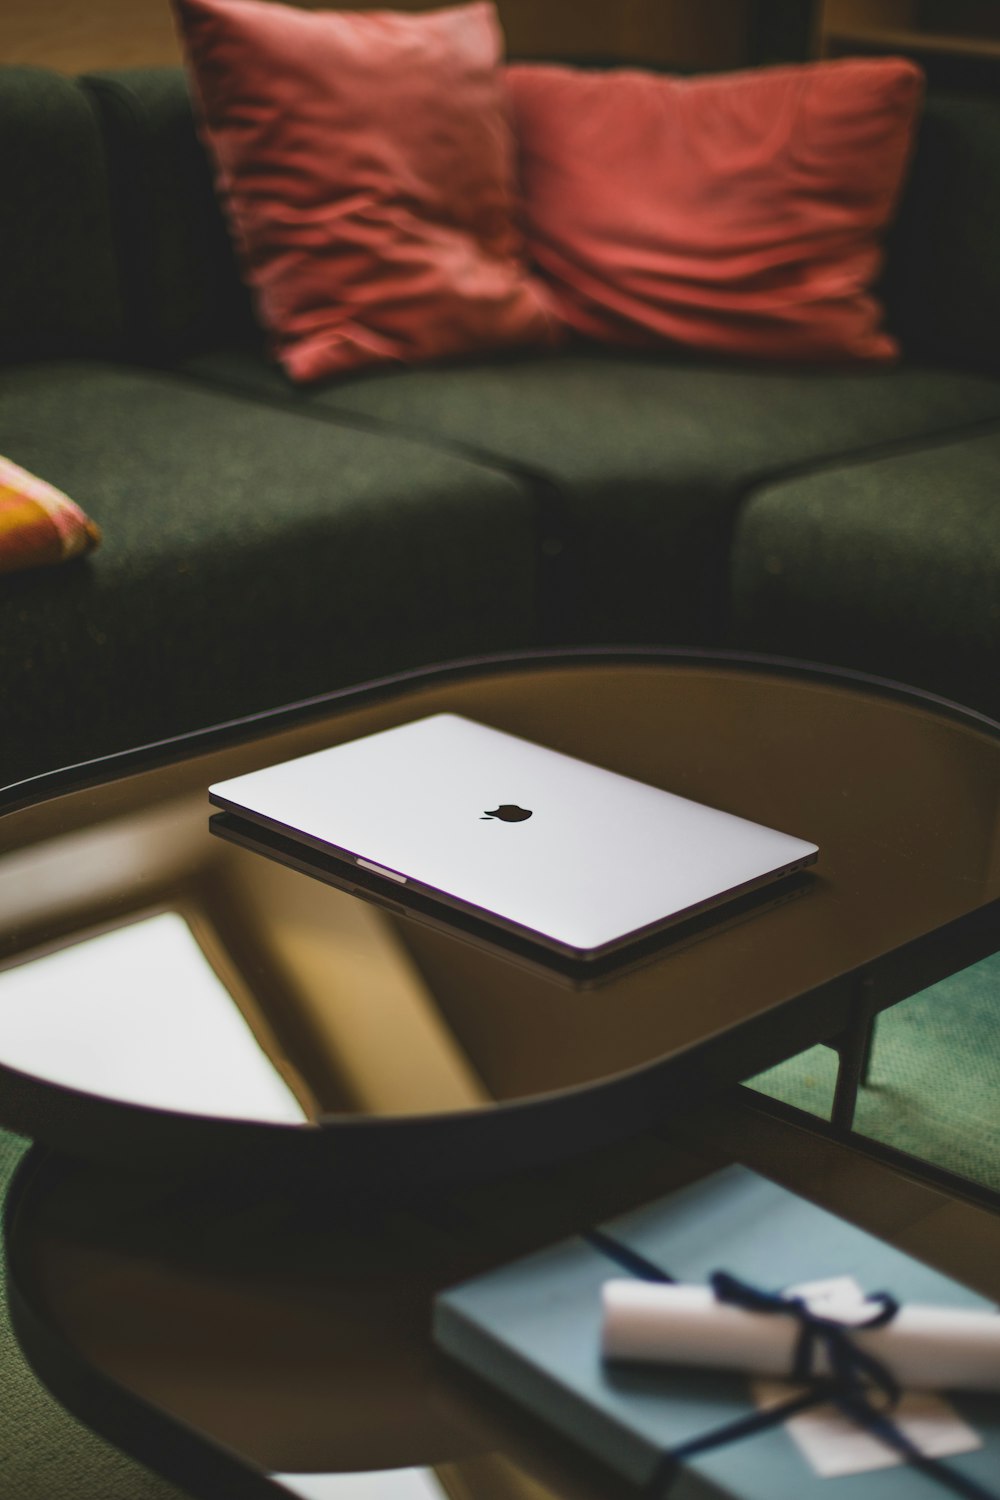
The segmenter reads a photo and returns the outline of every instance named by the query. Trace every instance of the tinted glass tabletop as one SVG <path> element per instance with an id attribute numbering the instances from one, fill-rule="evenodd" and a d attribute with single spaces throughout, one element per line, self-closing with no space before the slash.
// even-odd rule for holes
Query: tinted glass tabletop
<path id="1" fill-rule="evenodd" d="M 1000 737 L 989 720 L 857 678 L 749 659 L 640 652 L 539 657 L 466 666 L 383 684 L 25 784 L 9 792 L 0 825 L 0 1103 L 6 1124 L 100 1156 L 244 1154 L 414 1174 L 554 1157 L 629 1131 L 844 1029 L 863 984 L 877 1008 L 959 965 L 995 924 L 990 904 L 1000 898 Z M 819 863 L 780 898 L 717 914 L 585 987 L 512 955 L 384 910 L 209 834 L 207 786 L 220 779 L 438 711 L 452 711 L 819 844 Z"/>

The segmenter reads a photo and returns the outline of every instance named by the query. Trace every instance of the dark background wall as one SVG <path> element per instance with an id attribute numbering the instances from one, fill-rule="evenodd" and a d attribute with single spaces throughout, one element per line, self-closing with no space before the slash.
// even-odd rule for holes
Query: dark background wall
<path id="1" fill-rule="evenodd" d="M 680 68 L 733 67 L 744 61 L 753 0 L 589 0 L 498 0 L 510 54 L 528 56 L 591 55 L 647 60 Z M 0 62 L 37 64 L 72 73 L 90 68 L 172 63 L 179 57 L 168 0 L 0 0 Z M 428 0 L 351 0 L 351 9 L 389 8 L 415 10 L 434 8 Z M 306 0 L 307 8 L 336 8 L 332 0 Z"/>
<path id="2" fill-rule="evenodd" d="M 909 54 L 923 65 L 933 86 L 992 93 L 1000 87 L 1000 0 L 497 0 L 510 56 L 634 62 L 683 71 L 721 70 L 814 57 L 867 53 Z M 175 63 L 180 59 L 168 0 L 0 0 L 0 63 L 32 63 L 72 74 L 89 69 Z M 426 9 L 449 0 L 347 0 L 346 8 Z M 308 8 L 336 8 L 338 0 L 291 0 Z"/>

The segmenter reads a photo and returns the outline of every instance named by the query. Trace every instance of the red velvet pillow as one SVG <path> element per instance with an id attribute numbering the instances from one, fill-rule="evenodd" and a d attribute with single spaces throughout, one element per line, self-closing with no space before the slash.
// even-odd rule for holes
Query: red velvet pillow
<path id="1" fill-rule="evenodd" d="M 292 379 L 306 381 L 389 358 L 407 361 L 556 340 L 560 331 L 543 288 L 527 271 L 520 234 L 514 224 L 514 150 L 501 65 L 502 38 L 491 3 L 477 3 L 421 14 L 309 12 L 263 0 L 175 0 L 180 35 L 187 56 L 202 135 L 214 163 L 218 191 L 261 320 L 272 336 L 275 353 Z"/>
<path id="2" fill-rule="evenodd" d="M 532 255 L 550 281 L 560 314 L 573 329 L 598 339 L 646 347 L 665 340 L 730 355 L 802 360 L 889 359 L 899 351 L 881 325 L 881 309 L 869 291 L 881 264 L 880 235 L 889 222 L 904 174 L 922 90 L 920 69 L 903 59 L 839 61 L 681 80 L 632 70 L 597 73 L 545 65 L 515 65 L 506 70 L 520 152 L 525 226 Z"/>

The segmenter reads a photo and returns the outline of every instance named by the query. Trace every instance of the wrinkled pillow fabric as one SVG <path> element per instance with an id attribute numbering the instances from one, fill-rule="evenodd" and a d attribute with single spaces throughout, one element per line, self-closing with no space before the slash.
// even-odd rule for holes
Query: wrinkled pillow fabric
<path id="1" fill-rule="evenodd" d="M 559 314 L 570 328 L 597 340 L 651 347 L 666 341 L 709 352 L 744 357 L 811 361 L 892 359 L 898 351 L 870 289 L 882 264 L 880 244 L 904 179 L 922 93 L 921 70 L 904 59 L 844 60 L 684 79 L 629 70 L 599 73 L 551 65 L 514 65 L 506 71 L 520 156 L 524 224 L 532 256 L 550 283 Z"/>
<path id="2" fill-rule="evenodd" d="M 529 273 L 515 221 L 515 155 L 502 69 L 502 38 L 492 4 L 478 3 L 423 13 L 305 11 L 266 0 L 174 0 L 201 132 L 214 166 L 220 199 L 261 321 L 270 334 L 275 355 L 292 379 L 304 382 L 385 360 L 406 362 L 555 342 L 561 331 L 542 285 Z"/>
<path id="3" fill-rule="evenodd" d="M 80 508 L 63 493 L 6 458 L 0 457 L 0 574 L 38 566 L 60 563 L 88 552 L 98 545 L 101 535 L 99 528 Z"/>

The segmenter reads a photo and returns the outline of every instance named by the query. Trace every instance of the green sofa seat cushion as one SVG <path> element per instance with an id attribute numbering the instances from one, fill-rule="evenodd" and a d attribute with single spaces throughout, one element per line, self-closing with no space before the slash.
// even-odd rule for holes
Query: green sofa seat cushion
<path id="1" fill-rule="evenodd" d="M 733 519 L 747 487 L 805 464 L 912 441 L 1000 416 L 1000 380 L 907 366 L 886 370 L 808 370 L 701 362 L 589 351 L 378 372 L 297 389 L 260 354 L 232 352 L 190 358 L 184 368 L 201 379 L 334 419 L 351 414 L 449 449 L 540 476 L 551 486 L 568 548 L 566 565 L 575 584 L 575 614 L 565 625 L 564 636 L 586 642 L 704 642 L 719 638 L 728 590 L 726 567 Z"/>
<path id="2" fill-rule="evenodd" d="M 103 138 L 88 96 L 74 81 L 40 68 L 0 67 L 0 199 L 5 227 L 0 245 L 0 359 L 87 352 L 104 354 L 120 348 L 124 333 L 115 248 L 108 209 L 108 183 Z"/>
<path id="3" fill-rule="evenodd" d="M 979 436 L 948 441 L 865 462 L 833 466 L 758 489 L 745 501 L 735 530 L 733 554 L 733 636 L 740 644 L 857 668 L 918 685 L 998 717 L 1000 705 L 1000 426 Z"/>
<path id="4" fill-rule="evenodd" d="M 86 560 L 0 579 L 0 700 L 4 705 L 4 733 L 0 740 L 0 784 L 57 766 L 432 661 L 524 645 L 534 638 L 538 533 L 534 496 L 509 476 L 426 445 L 237 399 L 163 375 L 84 362 L 42 363 L 0 373 L 0 423 L 10 456 L 76 498 L 104 529 L 103 546 Z"/>

